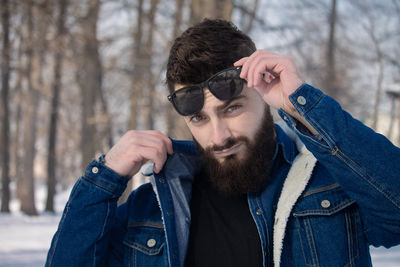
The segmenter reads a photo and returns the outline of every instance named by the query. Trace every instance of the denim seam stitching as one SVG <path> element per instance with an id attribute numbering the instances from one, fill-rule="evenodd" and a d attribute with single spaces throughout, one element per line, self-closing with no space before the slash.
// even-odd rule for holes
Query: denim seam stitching
<path id="1" fill-rule="evenodd" d="M 250 203 L 253 202 L 255 202 L 257 206 L 258 201 L 258 197 L 254 195 L 253 196 L 253 201 L 248 197 L 248 203 L 250 211 L 250 213 L 256 225 L 258 236 L 259 234 L 261 248 L 263 253 L 263 263 L 265 263 L 265 254 L 267 250 L 268 252 L 268 246 L 264 249 L 262 240 L 264 236 L 265 236 L 263 227 L 261 226 L 259 226 L 259 222 L 258 221 L 254 215 L 252 211 L 252 207 L 255 206 Z M 264 238 L 268 241 L 265 242 L 269 244 L 269 242 L 268 238 Z M 267 234 L 268 236 L 268 233 Z"/>
<path id="2" fill-rule="evenodd" d="M 304 226 L 306 234 L 307 242 L 307 244 L 310 250 L 310 253 L 312 264 L 309 266 L 316 267 L 318 266 L 315 263 L 315 259 L 313 254 L 313 250 L 312 243 L 310 239 L 310 234 L 309 229 L 307 225 L 307 219 L 306 217 L 303 221 Z"/>
<path id="3" fill-rule="evenodd" d="M 312 258 L 314 266 L 319 266 L 319 262 L 316 249 L 315 242 L 313 234 L 311 225 L 310 220 L 309 218 L 306 218 L 305 223 L 307 227 L 310 240 L 309 238 L 310 243 L 311 241 L 310 245 L 312 250 Z"/>
<path id="4" fill-rule="evenodd" d="M 326 215 L 330 215 L 350 205 L 354 203 L 355 201 L 350 199 L 350 200 L 345 201 L 328 210 L 312 209 L 314 210 L 306 210 L 299 212 L 294 212 L 295 214 L 295 216 L 302 215 L 304 216 L 309 215 L 316 215 L 321 214 Z"/>
<path id="5" fill-rule="evenodd" d="M 353 252 L 352 241 L 352 228 L 350 219 L 348 214 L 346 211 L 345 216 L 346 228 L 347 236 L 347 240 L 348 250 L 349 262 L 345 265 L 352 265 L 352 261 L 353 255 L 352 250 Z"/>
<path id="6" fill-rule="evenodd" d="M 107 224 L 108 219 L 109 219 L 111 207 L 110 209 L 110 201 L 107 201 L 107 211 L 106 215 L 102 228 L 101 232 L 97 241 L 104 235 L 105 231 L 105 228 Z M 93 266 L 96 266 L 96 257 L 97 247 L 97 242 L 96 242 L 94 246 L 94 259 Z"/>
<path id="7" fill-rule="evenodd" d="M 394 196 L 391 196 L 394 194 L 389 194 L 383 190 L 377 181 L 372 177 L 364 170 L 365 171 L 365 175 L 357 169 L 354 167 L 358 166 L 361 170 L 362 168 L 357 164 L 342 151 L 338 148 L 336 146 L 336 151 L 335 155 L 339 158 L 348 166 L 362 178 L 366 181 L 371 185 L 386 198 L 391 202 L 398 208 L 400 209 L 400 200 L 398 199 Z M 347 159 L 348 161 L 345 160 Z"/>
<path id="8" fill-rule="evenodd" d="M 115 196 L 117 195 L 117 192 L 115 192 L 102 185 L 101 184 L 96 182 L 88 177 L 84 176 L 82 178 L 91 183 L 108 192 Z"/>
<path id="9" fill-rule="evenodd" d="M 301 198 L 304 198 L 311 195 L 324 192 L 335 189 L 341 186 L 337 183 L 335 183 L 330 185 L 322 187 L 307 191 L 302 194 Z"/>
<path id="10" fill-rule="evenodd" d="M 265 227 L 265 231 L 267 236 L 266 241 L 267 239 L 268 246 L 268 248 L 270 244 L 269 243 L 269 238 L 270 234 L 268 230 L 268 225 L 267 221 L 264 217 L 265 212 L 262 208 L 262 203 L 260 198 L 258 197 L 255 199 L 257 200 L 257 204 L 258 208 L 262 210 L 262 212 L 261 217 L 264 223 L 267 227 Z"/>
<path id="11" fill-rule="evenodd" d="M 308 264 L 307 258 L 305 252 L 304 246 L 303 245 L 303 241 L 300 231 L 301 226 L 298 218 L 296 216 L 296 223 L 298 227 L 297 228 L 297 232 L 300 240 L 300 244 L 302 251 L 304 261 L 307 266 L 311 266 L 312 267 L 312 265 Z"/>
<path id="12" fill-rule="evenodd" d="M 151 227 L 159 229 L 164 229 L 164 227 L 163 223 L 149 222 L 130 222 L 129 224 L 128 222 L 128 227 L 134 228 L 137 227 Z"/>
<path id="13" fill-rule="evenodd" d="M 65 211 L 63 214 L 61 219 L 59 225 L 60 228 L 57 230 L 54 242 L 54 248 L 51 254 L 49 261 L 49 266 L 51 266 L 53 261 L 54 256 L 57 246 L 59 239 L 59 237 L 63 229 L 62 227 L 63 223 L 64 222 L 68 212 L 69 212 L 70 208 L 70 204 L 72 200 L 75 196 L 76 192 L 81 184 L 82 182 L 83 181 L 79 179 L 76 185 L 71 193 L 70 199 L 68 200 L 66 204 Z"/>
<path id="14" fill-rule="evenodd" d="M 352 257 L 351 261 L 343 267 L 347 267 L 350 264 L 354 264 L 356 258 L 358 258 L 359 254 L 358 238 L 357 223 L 354 219 L 354 223 L 355 239 L 355 244 L 357 251 L 356 255 Z M 350 217 L 351 222 L 352 221 Z M 353 229 L 352 227 L 351 229 Z"/>
<path id="15" fill-rule="evenodd" d="M 138 251 L 134 249 L 133 253 L 132 254 L 133 259 L 134 260 L 130 261 L 129 265 L 133 267 L 136 267 L 137 265 L 137 255 Z"/>
<path id="16" fill-rule="evenodd" d="M 335 142 L 334 142 L 332 137 L 322 128 L 319 125 L 317 121 L 316 121 L 311 117 L 306 114 L 303 116 L 306 118 L 307 122 L 309 122 L 311 126 L 315 128 L 319 134 L 321 134 L 323 138 L 331 149 L 333 147 L 335 146 Z M 321 146 L 326 149 L 326 146 L 322 146 L 320 143 L 315 141 L 315 143 L 319 144 Z"/>
<path id="17" fill-rule="evenodd" d="M 125 243 L 131 245 L 133 249 L 138 249 L 142 250 L 150 255 L 154 255 L 158 254 L 161 250 L 163 246 L 163 245 L 156 249 L 149 249 L 142 245 L 137 242 L 131 242 L 125 241 Z"/>

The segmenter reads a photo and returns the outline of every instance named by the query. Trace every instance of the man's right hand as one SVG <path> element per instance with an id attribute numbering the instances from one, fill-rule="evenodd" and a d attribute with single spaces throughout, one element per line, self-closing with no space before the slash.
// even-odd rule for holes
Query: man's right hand
<path id="1" fill-rule="evenodd" d="M 122 176 L 128 176 L 130 177 L 136 174 L 144 163 L 149 160 L 154 161 L 154 170 L 156 174 L 161 170 L 167 158 L 167 154 L 172 154 L 173 152 L 171 140 L 166 136 L 158 131 L 149 130 L 141 131 L 131 130 L 121 137 L 121 138 L 111 149 L 105 156 L 105 165 L 113 170 Z"/>

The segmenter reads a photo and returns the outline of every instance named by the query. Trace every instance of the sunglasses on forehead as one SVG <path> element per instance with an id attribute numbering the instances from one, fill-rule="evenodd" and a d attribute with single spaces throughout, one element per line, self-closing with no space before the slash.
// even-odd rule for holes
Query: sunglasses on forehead
<path id="1" fill-rule="evenodd" d="M 184 116 L 192 115 L 200 112 L 204 104 L 204 88 L 208 88 L 213 95 L 220 100 L 225 101 L 230 99 L 240 94 L 243 88 L 243 83 L 246 81 L 239 77 L 241 70 L 241 66 L 226 69 L 219 72 L 212 76 L 207 80 L 201 83 L 187 86 L 177 90 L 168 96 L 168 100 L 171 102 L 178 113 Z"/>

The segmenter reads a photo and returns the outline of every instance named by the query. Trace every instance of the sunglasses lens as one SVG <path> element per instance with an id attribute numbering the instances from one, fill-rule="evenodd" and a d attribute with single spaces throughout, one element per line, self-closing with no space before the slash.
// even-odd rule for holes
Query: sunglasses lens
<path id="1" fill-rule="evenodd" d="M 241 93 L 243 86 L 243 79 L 239 78 L 240 70 L 236 69 L 232 69 L 220 73 L 215 76 L 210 80 L 208 85 L 210 90 L 218 99 L 223 100 L 227 100 Z"/>
<path id="2" fill-rule="evenodd" d="M 176 91 L 173 100 L 174 105 L 176 109 L 181 115 L 185 116 L 193 114 L 198 112 L 202 109 L 204 100 L 203 91 L 200 87 L 194 86 L 190 87 L 184 88 L 183 89 Z"/>

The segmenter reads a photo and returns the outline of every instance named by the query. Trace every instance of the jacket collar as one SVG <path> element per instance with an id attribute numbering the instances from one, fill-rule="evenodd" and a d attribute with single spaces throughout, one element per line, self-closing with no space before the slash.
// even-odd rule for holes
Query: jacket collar
<path id="1" fill-rule="evenodd" d="M 281 124 L 277 123 L 275 126 L 277 139 L 276 137 L 276 145 L 275 152 L 273 158 L 275 160 L 278 153 L 281 148 L 281 150 L 285 160 L 289 163 L 292 164 L 294 160 L 297 153 L 296 147 L 294 142 L 292 140 L 285 132 L 281 127 Z"/>

